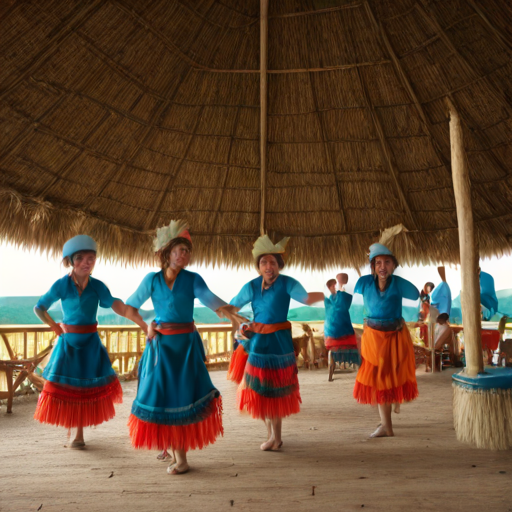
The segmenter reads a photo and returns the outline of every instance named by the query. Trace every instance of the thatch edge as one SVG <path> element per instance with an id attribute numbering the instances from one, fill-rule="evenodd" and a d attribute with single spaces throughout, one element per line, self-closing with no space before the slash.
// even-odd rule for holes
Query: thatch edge
<path id="1" fill-rule="evenodd" d="M 102 259 L 127 265 L 154 264 L 152 245 L 154 231 L 138 231 L 86 213 L 76 208 L 57 205 L 36 197 L 23 196 L 14 190 L 2 187 L 0 191 L 0 207 L 4 213 L 0 217 L 0 239 L 25 249 L 37 249 L 55 257 L 60 257 L 63 244 L 68 239 L 78 234 L 88 234 L 97 241 L 100 249 L 99 254 Z M 308 270 L 320 270 L 332 267 L 360 268 L 368 263 L 367 256 L 369 245 L 379 239 L 380 232 L 366 232 L 362 233 L 315 236 L 293 236 L 288 247 L 287 263 Z M 459 264 L 458 230 L 453 228 L 428 232 L 410 231 L 404 232 L 394 238 L 390 245 L 400 263 L 410 265 Z M 259 233 L 238 235 L 207 235 L 195 234 L 193 225 L 191 231 L 194 244 L 194 264 L 225 265 L 236 268 L 253 266 L 251 249 Z M 503 256 L 512 254 L 512 237 L 497 236 L 491 220 L 476 222 L 481 257 Z"/>

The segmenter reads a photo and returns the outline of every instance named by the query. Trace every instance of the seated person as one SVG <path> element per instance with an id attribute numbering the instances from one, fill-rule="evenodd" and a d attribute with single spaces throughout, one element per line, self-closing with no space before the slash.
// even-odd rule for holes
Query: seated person
<path id="1" fill-rule="evenodd" d="M 460 355 L 460 349 L 458 345 L 457 339 L 449 323 L 449 317 L 447 313 L 442 313 L 437 318 L 435 330 L 434 346 L 436 351 L 442 351 L 445 345 L 447 345 L 449 350 L 452 363 L 455 363 Z"/>

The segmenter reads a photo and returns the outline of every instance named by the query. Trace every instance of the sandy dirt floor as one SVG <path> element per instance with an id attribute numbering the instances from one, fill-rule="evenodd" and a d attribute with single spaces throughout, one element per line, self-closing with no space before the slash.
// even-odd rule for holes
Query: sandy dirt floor
<path id="1" fill-rule="evenodd" d="M 226 381 L 226 371 L 212 372 L 213 382 L 223 393 L 225 435 L 214 445 L 202 451 L 189 453 L 189 461 L 193 469 L 186 475 L 172 476 L 166 475 L 166 464 L 156 460 L 156 453 L 131 449 L 126 426 L 131 404 L 136 392 L 136 382 L 123 383 L 125 397 L 115 419 L 94 429 L 86 429 L 87 450 L 73 451 L 65 448 L 66 430 L 42 425 L 32 420 L 36 396 L 17 399 L 11 415 L 7 415 L 3 406 L 0 412 L 0 511 L 164 511 L 254 510 L 259 512 L 322 510 L 386 510 L 410 512 L 415 510 L 512 511 L 512 453 L 477 450 L 456 442 L 452 424 L 451 371 L 433 375 L 418 371 L 420 398 L 413 403 L 404 405 L 399 415 L 393 414 L 396 438 L 367 439 L 378 423 L 377 409 L 357 404 L 351 397 L 355 373 L 336 373 L 334 382 L 327 382 L 327 370 L 301 371 L 299 375 L 303 400 L 302 412 L 284 421 L 283 429 L 284 447 L 280 453 L 260 452 L 259 447 L 266 431 L 263 423 L 235 411 L 235 385 Z"/>

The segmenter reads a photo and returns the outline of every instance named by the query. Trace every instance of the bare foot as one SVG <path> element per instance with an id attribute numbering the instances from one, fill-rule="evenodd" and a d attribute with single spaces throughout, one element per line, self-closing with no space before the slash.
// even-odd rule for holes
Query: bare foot
<path id="1" fill-rule="evenodd" d="M 71 449 L 78 450 L 86 449 L 85 448 L 85 443 L 83 439 L 74 439 L 69 445 L 69 443 L 65 446 Z"/>
<path id="2" fill-rule="evenodd" d="M 159 461 L 168 462 L 171 464 L 175 464 L 176 462 L 175 455 L 174 457 L 174 452 L 169 452 L 166 450 L 164 450 L 156 456 Z"/>
<path id="3" fill-rule="evenodd" d="M 260 445 L 260 449 L 263 451 L 279 451 L 282 446 L 283 442 L 281 441 L 278 442 L 272 438 Z"/>
<path id="4" fill-rule="evenodd" d="M 184 474 L 188 472 L 190 468 L 188 464 L 184 463 L 183 465 L 179 465 L 175 463 L 174 464 L 170 464 L 167 469 L 167 473 L 170 475 L 175 475 Z"/>
<path id="5" fill-rule="evenodd" d="M 394 435 L 393 431 L 387 431 L 384 426 L 380 425 L 379 426 L 369 437 L 371 438 L 384 437 L 393 437 Z"/>

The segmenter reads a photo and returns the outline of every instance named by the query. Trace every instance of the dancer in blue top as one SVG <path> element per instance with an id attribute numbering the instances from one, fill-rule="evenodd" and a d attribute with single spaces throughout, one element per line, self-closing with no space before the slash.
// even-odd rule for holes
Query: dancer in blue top
<path id="1" fill-rule="evenodd" d="M 344 291 L 344 286 L 348 281 L 348 274 L 337 274 L 336 279 L 331 279 L 325 284 L 332 295 L 324 299 L 325 312 L 324 333 L 325 345 L 329 353 L 330 362 L 329 381 L 333 380 L 333 374 L 336 363 L 343 364 L 360 364 L 360 358 L 357 346 L 357 341 L 351 321 L 349 310 L 352 302 L 352 295 Z M 338 285 L 338 290 L 336 290 L 336 282 Z"/>
<path id="2" fill-rule="evenodd" d="M 445 268 L 443 267 L 438 267 L 438 271 L 442 281 L 434 290 L 431 296 L 431 305 L 437 309 L 439 315 L 443 314 L 447 314 L 449 318 L 451 311 L 452 298 L 451 295 L 451 290 L 447 282 L 446 283 Z"/>
<path id="3" fill-rule="evenodd" d="M 480 283 L 480 298 L 482 314 L 482 318 L 485 322 L 489 320 L 498 312 L 498 300 L 496 295 L 494 279 L 491 275 L 479 269 Z"/>
<path id="4" fill-rule="evenodd" d="M 136 398 L 133 403 L 129 423 L 132 445 L 137 448 L 166 450 L 171 447 L 172 459 L 168 469 L 168 474 L 180 474 L 188 472 L 187 450 L 200 449 L 214 442 L 218 435 L 223 435 L 222 416 L 222 400 L 219 392 L 212 383 L 205 364 L 205 356 L 202 342 L 193 322 L 194 301 L 197 297 L 203 304 L 217 312 L 220 317 L 229 316 L 233 309 L 209 290 L 201 276 L 185 269 L 190 260 L 192 247 L 187 223 L 173 220 L 169 226 L 159 229 L 155 241 L 155 250 L 160 260 L 162 269 L 159 273 L 151 272 L 144 278 L 137 290 L 127 301 L 129 308 L 129 317 L 136 321 L 142 321 L 138 310 L 148 299 L 152 299 L 156 317 L 148 329 L 148 341 L 139 365 L 139 384 Z"/>
<path id="5" fill-rule="evenodd" d="M 51 327 L 60 338 L 44 371 L 45 384 L 39 399 L 34 417 L 41 422 L 77 429 L 76 437 L 69 447 L 76 449 L 85 448 L 83 426 L 97 425 L 114 417 L 115 413 L 113 404 L 122 402 L 122 389 L 112 366 L 107 352 L 98 335 L 96 316 L 98 307 L 111 308 L 120 315 L 125 315 L 125 306 L 122 301 L 113 297 L 105 284 L 91 276 L 96 260 L 96 244 L 93 239 L 85 235 L 79 235 L 66 242 L 63 249 L 63 262 L 65 266 L 72 267 L 70 274 L 56 281 L 48 292 L 41 297 L 34 309 L 37 316 Z M 57 324 L 48 313 L 49 306 L 61 299 L 64 316 L 62 325 Z"/>
<path id="6" fill-rule="evenodd" d="M 364 302 L 365 324 L 361 344 L 362 363 L 357 375 L 354 396 L 360 403 L 378 405 L 381 424 L 371 437 L 382 437 L 393 436 L 391 417 L 391 407 L 393 403 L 397 404 L 412 400 L 418 396 L 415 372 L 415 360 L 411 337 L 402 317 L 402 298 L 413 300 L 419 299 L 419 292 L 413 284 L 393 273 L 398 263 L 391 251 L 381 243 L 370 246 L 370 259 L 372 274 L 360 278 L 356 284 L 354 293 L 362 294 Z"/>
<path id="7" fill-rule="evenodd" d="M 260 446 L 261 450 L 279 450 L 282 445 L 281 433 L 282 427 L 282 418 L 299 412 L 301 402 L 295 357 L 291 334 L 291 325 L 287 320 L 290 301 L 292 299 L 307 305 L 323 300 L 323 293 L 307 293 L 300 283 L 291 277 L 279 274 L 284 265 L 283 256 L 288 238 L 274 245 L 266 234 L 259 238 L 254 245 L 253 253 L 260 276 L 244 285 L 240 292 L 230 303 L 238 309 L 250 303 L 254 314 L 254 319 L 244 331 L 245 336 L 251 336 L 248 358 L 237 357 L 238 364 L 244 364 L 243 378 L 238 391 L 238 409 L 248 411 L 253 417 L 266 421 L 268 433 L 267 441 Z M 244 351 L 244 345 L 240 345 L 236 352 Z"/>

